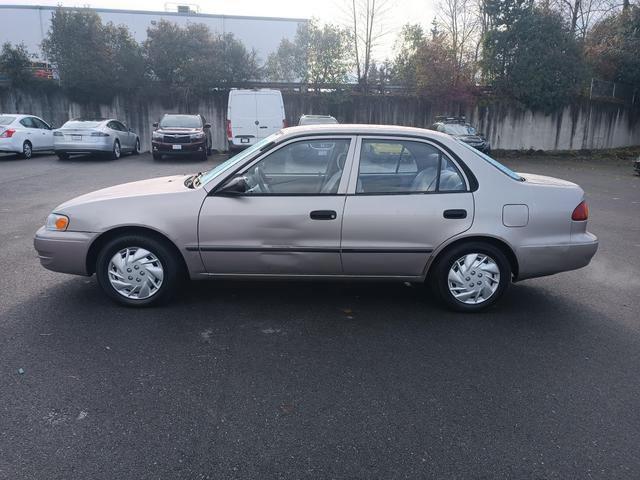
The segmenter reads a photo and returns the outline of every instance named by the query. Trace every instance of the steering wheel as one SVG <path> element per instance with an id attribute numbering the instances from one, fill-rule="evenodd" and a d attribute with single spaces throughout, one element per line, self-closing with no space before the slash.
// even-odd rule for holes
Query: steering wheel
<path id="1" fill-rule="evenodd" d="M 255 169 L 255 177 L 258 184 L 262 193 L 270 193 L 270 189 L 267 184 L 265 176 L 261 166 L 259 164 Z"/>

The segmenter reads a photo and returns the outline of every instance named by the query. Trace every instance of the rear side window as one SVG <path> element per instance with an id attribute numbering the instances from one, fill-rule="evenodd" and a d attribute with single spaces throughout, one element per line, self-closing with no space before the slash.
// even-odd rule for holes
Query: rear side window
<path id="1" fill-rule="evenodd" d="M 27 128 L 37 128 L 36 124 L 33 121 L 31 117 L 26 117 L 20 120 L 20 124 Z"/>
<path id="2" fill-rule="evenodd" d="M 484 160 L 511 178 L 518 181 L 525 181 L 522 177 L 512 170 L 491 157 L 485 154 L 470 146 L 461 140 L 457 140 L 459 144 Z"/>
<path id="3" fill-rule="evenodd" d="M 435 147 L 427 143 L 401 140 L 362 140 L 356 194 L 389 194 L 466 191 L 466 185 L 462 176 L 456 166 Z"/>

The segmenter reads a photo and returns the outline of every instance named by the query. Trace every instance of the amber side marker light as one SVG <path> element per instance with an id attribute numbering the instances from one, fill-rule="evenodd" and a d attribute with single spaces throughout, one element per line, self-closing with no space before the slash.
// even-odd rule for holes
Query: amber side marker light
<path id="1" fill-rule="evenodd" d="M 69 223 L 69 219 L 67 216 L 58 214 L 52 214 L 47 217 L 46 228 L 47 230 L 56 231 L 65 231 L 68 227 Z"/>
<path id="2" fill-rule="evenodd" d="M 589 214 L 589 208 L 586 201 L 582 201 L 574 210 L 571 217 L 573 221 L 587 221 Z"/>

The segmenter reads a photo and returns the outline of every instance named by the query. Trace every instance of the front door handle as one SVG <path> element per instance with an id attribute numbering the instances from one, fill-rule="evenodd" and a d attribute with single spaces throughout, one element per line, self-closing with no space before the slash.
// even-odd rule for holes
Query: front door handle
<path id="1" fill-rule="evenodd" d="M 336 211 L 330 210 L 318 210 L 310 212 L 310 218 L 314 220 L 333 220 L 337 218 L 337 215 Z"/>
<path id="2" fill-rule="evenodd" d="M 467 211 L 463 209 L 448 209 L 450 210 L 445 210 L 443 213 L 443 217 L 447 219 L 463 219 L 467 217 Z"/>

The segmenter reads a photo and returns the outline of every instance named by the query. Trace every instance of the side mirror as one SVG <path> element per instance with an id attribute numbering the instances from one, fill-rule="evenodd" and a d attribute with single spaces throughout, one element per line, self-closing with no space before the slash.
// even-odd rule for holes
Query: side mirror
<path id="1" fill-rule="evenodd" d="M 216 192 L 217 194 L 234 196 L 243 194 L 247 192 L 249 188 L 246 178 L 243 176 L 236 176 L 230 180 L 218 190 Z"/>
<path id="2" fill-rule="evenodd" d="M 211 128 L 211 124 L 210 123 L 206 123 L 204 126 L 205 129 L 209 129 Z"/>
<path id="3" fill-rule="evenodd" d="M 153 128 L 158 128 L 159 124 L 158 122 L 155 122 L 152 124 Z"/>

